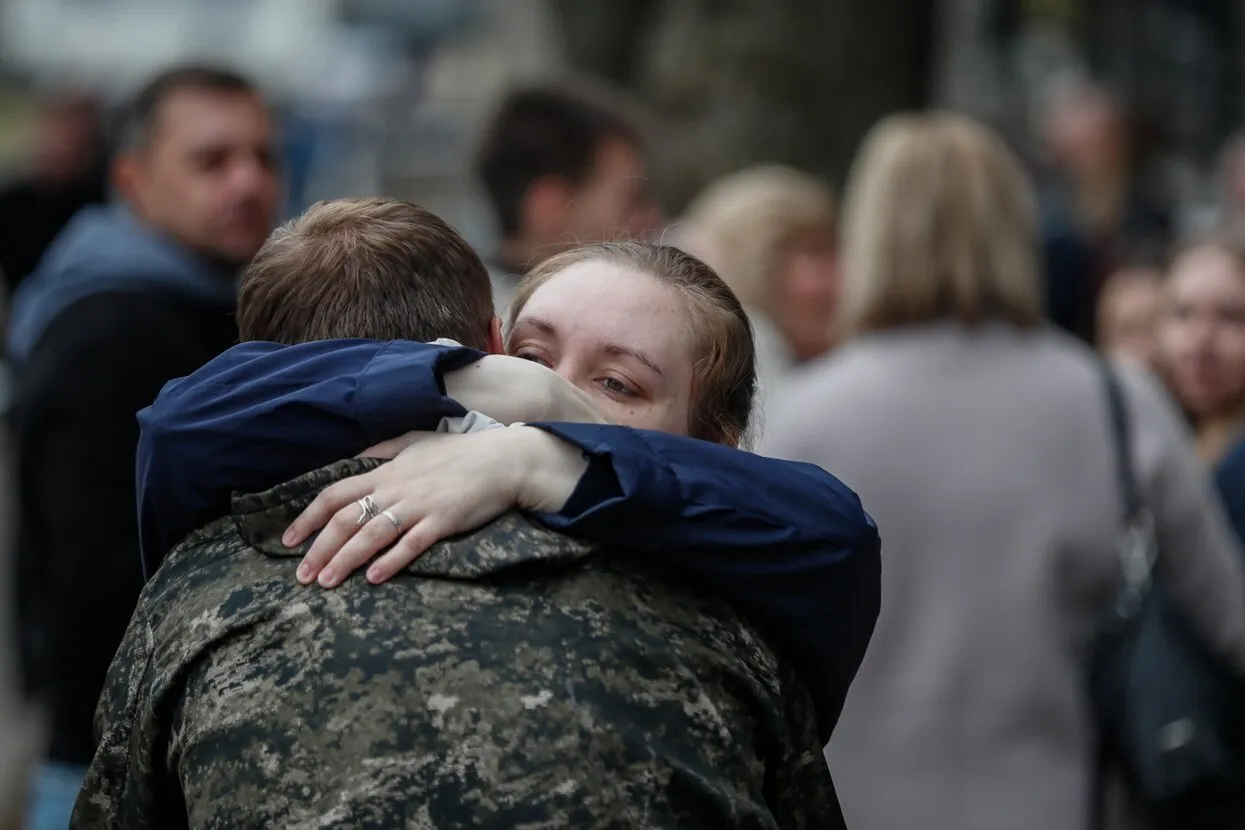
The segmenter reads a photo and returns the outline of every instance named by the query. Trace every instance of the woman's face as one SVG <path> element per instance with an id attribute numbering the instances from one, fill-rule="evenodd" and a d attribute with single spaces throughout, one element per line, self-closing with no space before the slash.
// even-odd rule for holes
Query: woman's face
<path id="1" fill-rule="evenodd" d="M 778 294 L 778 324 L 799 360 L 809 360 L 827 351 L 833 345 L 832 326 L 838 303 L 840 285 L 837 253 L 831 236 L 810 235 L 792 241 L 782 252 L 778 263 L 775 284 Z"/>
<path id="2" fill-rule="evenodd" d="M 646 274 L 603 261 L 578 262 L 550 278 L 535 291 L 517 317 L 507 343 L 512 355 L 541 363 L 593 397 L 605 415 L 624 425 L 684 435 L 688 433 L 695 351 L 692 329 L 683 296 Z"/>
<path id="3" fill-rule="evenodd" d="M 1213 417 L 1236 410 L 1245 400 L 1245 273 L 1232 255 L 1217 248 L 1208 246 L 1193 249 L 1180 256 L 1174 264 L 1169 277 L 1167 303 L 1161 342 L 1164 361 L 1177 395 L 1188 410 L 1197 418 Z"/>

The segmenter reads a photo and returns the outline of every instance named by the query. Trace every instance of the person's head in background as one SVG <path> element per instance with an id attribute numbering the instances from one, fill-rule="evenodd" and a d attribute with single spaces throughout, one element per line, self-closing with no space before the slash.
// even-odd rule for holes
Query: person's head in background
<path id="1" fill-rule="evenodd" d="M 423 341 L 448 338 L 484 351 L 501 353 L 500 322 L 495 318 L 488 270 L 466 240 L 439 217 L 412 203 L 381 197 L 321 201 L 275 231 L 242 273 L 238 302 L 238 318 L 241 341 L 268 341 L 290 345 L 317 340 L 357 338 Z"/>
<path id="2" fill-rule="evenodd" d="M 1112 274 L 1104 285 L 1098 301 L 1097 335 L 1099 348 L 1111 360 L 1128 362 L 1152 371 L 1159 370 L 1159 329 L 1164 293 L 1164 275 L 1160 268 L 1139 265 L 1123 268 Z"/>
<path id="3" fill-rule="evenodd" d="M 1059 79 L 1048 89 L 1043 127 L 1046 145 L 1056 166 L 1079 178 L 1101 175 L 1126 162 L 1128 141 L 1127 121 L 1123 107 L 1107 88 L 1084 79 Z"/>
<path id="4" fill-rule="evenodd" d="M 507 330 L 507 352 L 545 365 L 592 396 L 605 415 L 620 423 L 735 446 L 745 438 L 756 390 L 755 348 L 746 312 L 724 281 L 706 264 L 678 248 L 635 242 L 592 244 L 553 256 L 527 275 L 512 305 Z"/>
<path id="5" fill-rule="evenodd" d="M 1219 458 L 1245 423 L 1245 246 L 1233 237 L 1218 234 L 1188 242 L 1179 249 L 1171 262 L 1167 279 L 1166 301 L 1160 331 L 1161 361 L 1172 389 L 1197 429 L 1201 455 L 1209 462 Z"/>
<path id="6" fill-rule="evenodd" d="M 280 194 L 273 118 L 258 89 L 248 80 L 228 70 L 204 66 L 182 66 L 165 71 L 148 82 L 132 100 L 120 132 L 112 179 L 115 192 L 141 222 L 199 255 L 228 269 L 238 269 L 248 261 L 264 242 L 275 221 Z"/>
<path id="7" fill-rule="evenodd" d="M 52 191 L 79 185 L 82 181 L 98 176 L 98 170 L 103 164 L 106 151 L 106 140 L 102 107 L 97 99 L 86 93 L 64 91 L 50 94 L 40 103 L 30 134 L 31 176 L 37 185 Z"/>
<path id="8" fill-rule="evenodd" d="M 832 192 L 813 177 L 789 168 L 775 165 L 752 168 L 720 179 L 700 194 L 686 211 L 680 230 L 686 237 L 686 247 L 716 270 L 740 299 L 756 323 L 760 315 L 778 331 L 790 355 L 797 361 L 809 360 L 828 350 L 834 342 L 833 323 L 839 291 L 835 204 Z"/>
<path id="9" fill-rule="evenodd" d="M 492 116 L 476 159 L 477 172 L 493 208 L 501 240 L 497 263 L 513 273 L 521 273 L 543 258 L 577 244 L 642 237 L 660 227 L 662 219 L 650 186 L 645 146 L 638 126 L 600 90 L 596 94 L 566 86 L 532 86 L 509 91 Z"/>
<path id="10" fill-rule="evenodd" d="M 1044 324 L 1036 251 L 1036 219 L 1032 191 L 1019 160 L 995 132 L 965 116 L 934 113 L 898 115 L 885 119 L 870 131 L 852 168 L 844 198 L 842 231 L 843 283 L 840 311 L 844 333 L 849 336 L 943 321 L 969 327 L 997 322 L 1028 330 Z"/>
<path id="11" fill-rule="evenodd" d="M 1093 279 L 1100 284 L 1125 258 L 1119 248 L 1153 237 L 1166 239 L 1171 230 L 1166 178 L 1146 158 L 1154 152 L 1153 136 L 1149 137 L 1122 99 L 1098 83 L 1079 79 L 1057 83 L 1048 100 L 1044 130 L 1047 149 L 1067 200 L 1060 213 L 1097 248 Z"/>

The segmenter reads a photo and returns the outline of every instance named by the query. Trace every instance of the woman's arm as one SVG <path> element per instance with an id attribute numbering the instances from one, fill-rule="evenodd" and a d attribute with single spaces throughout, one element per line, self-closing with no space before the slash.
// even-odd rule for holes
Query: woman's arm
<path id="1" fill-rule="evenodd" d="M 853 491 L 816 465 L 767 458 L 716 444 L 646 430 L 573 424 L 536 424 L 580 448 L 589 459 L 589 469 L 561 511 L 537 515 L 545 526 L 636 554 L 726 598 L 777 638 L 813 690 L 826 740 L 871 639 L 881 604 L 881 545 L 878 528 Z"/>
<path id="2" fill-rule="evenodd" d="M 489 355 L 466 347 L 400 341 L 334 340 L 288 346 L 252 341 L 228 350 L 190 376 L 168 383 L 153 404 L 138 414 L 141 430 L 137 453 L 138 499 L 144 570 L 150 576 L 164 554 L 186 534 L 228 512 L 231 492 L 259 492 L 310 470 L 355 454 L 410 430 L 434 430 L 442 419 L 478 410 L 502 422 L 547 418 L 600 421 L 588 398 L 546 368 L 517 358 Z"/>

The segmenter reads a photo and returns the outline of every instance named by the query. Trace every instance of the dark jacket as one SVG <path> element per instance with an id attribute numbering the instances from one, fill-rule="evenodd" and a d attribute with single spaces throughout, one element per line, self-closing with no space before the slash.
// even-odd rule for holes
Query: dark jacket
<path id="1" fill-rule="evenodd" d="M 25 678 L 52 714 L 52 759 L 86 764 L 94 752 L 89 723 L 109 663 L 124 632 L 142 584 L 138 556 L 134 462 L 138 431 L 135 413 L 150 403 L 168 380 L 188 374 L 236 341 L 231 285 L 223 274 L 208 282 L 209 268 L 115 212 L 91 209 L 74 220 L 18 294 L 9 341 L 17 373 L 16 427 L 20 495 L 18 577 Z"/>
<path id="2" fill-rule="evenodd" d="M 358 573 L 333 591 L 298 585 L 293 572 L 303 551 L 286 549 L 279 536 L 321 487 L 379 463 L 348 459 L 262 493 L 234 498 L 232 515 L 209 525 L 175 548 L 147 587 L 110 672 L 98 713 L 100 745 L 74 812 L 72 828 L 156 828 L 385 827 L 490 828 L 533 827 L 829 830 L 843 825 L 816 729 L 812 698 L 781 659 L 724 604 L 689 592 L 509 512 L 477 532 L 436 545 L 387 584 L 373 587 Z"/>
<path id="3" fill-rule="evenodd" d="M 4 278 L 10 293 L 35 269 L 45 252 L 57 236 L 78 211 L 86 205 L 102 203 L 106 198 L 106 166 L 102 160 L 81 179 L 58 187 L 43 185 L 31 178 L 15 180 L 0 188 L 0 273 Z"/>
<path id="4" fill-rule="evenodd" d="M 814 465 L 770 459 L 707 441 L 614 425 L 534 423 L 584 451 L 590 466 L 561 512 L 536 516 L 545 527 L 622 551 L 725 598 L 765 629 L 814 691 L 827 741 L 853 678 L 862 661 L 880 610 L 880 542 L 878 529 L 855 494 L 833 475 Z M 463 415 L 464 409 L 441 392 L 441 372 L 475 361 L 481 354 L 470 349 L 404 341 L 326 340 L 289 346 L 251 341 L 228 350 L 189 377 L 170 383 L 139 417 L 141 434 L 137 457 L 141 540 L 148 574 L 155 572 L 160 556 L 191 531 L 227 511 L 232 491 L 259 492 L 317 466 L 355 455 L 375 443 L 413 429 L 434 429 L 442 416 Z"/>

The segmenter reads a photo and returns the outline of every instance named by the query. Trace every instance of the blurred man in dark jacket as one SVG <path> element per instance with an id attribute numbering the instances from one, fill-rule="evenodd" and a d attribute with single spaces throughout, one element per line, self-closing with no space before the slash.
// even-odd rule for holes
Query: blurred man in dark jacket
<path id="1" fill-rule="evenodd" d="M 236 274 L 262 245 L 272 225 L 279 196 L 272 124 L 267 106 L 251 82 L 226 70 L 182 66 L 155 77 L 135 98 L 111 173 L 118 204 L 83 208 L 65 228 L 15 297 L 7 347 L 17 375 L 20 518 L 19 586 L 25 666 L 30 683 L 52 714 L 52 736 L 47 781 L 78 782 L 93 754 L 91 717 L 110 661 L 122 637 L 140 591 L 135 492 L 136 411 L 150 404 L 166 381 L 188 374 L 237 340 L 233 317 Z M 72 793 L 63 808 L 66 823 Z"/>

